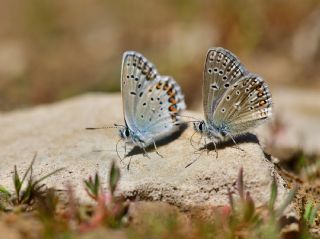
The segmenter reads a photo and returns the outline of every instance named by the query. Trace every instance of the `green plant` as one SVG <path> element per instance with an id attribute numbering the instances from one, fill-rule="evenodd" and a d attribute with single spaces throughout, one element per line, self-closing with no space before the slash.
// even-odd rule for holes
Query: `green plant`
<path id="1" fill-rule="evenodd" d="M 95 174 L 94 180 L 90 176 L 88 180 L 84 180 L 85 185 L 85 189 L 89 197 L 93 198 L 97 202 L 96 206 L 92 209 L 92 215 L 84 220 L 80 221 L 79 228 L 79 232 L 88 231 L 103 225 L 108 227 L 115 228 L 119 227 L 126 221 L 126 217 L 128 210 L 129 205 L 127 201 L 126 202 L 122 196 L 118 197 L 114 194 L 120 179 L 120 169 L 117 167 L 115 162 L 112 162 L 109 177 L 109 188 L 110 192 L 105 192 L 102 187 L 100 178 L 98 174 Z"/>
<path id="2" fill-rule="evenodd" d="M 99 175 L 96 173 L 93 181 L 91 175 L 88 180 L 84 180 L 85 185 L 85 189 L 87 193 L 92 199 L 97 200 L 99 195 L 100 190 L 101 188 Z"/>
<path id="3" fill-rule="evenodd" d="M 315 206 L 312 202 L 308 202 L 305 207 L 303 216 L 303 220 L 309 225 L 313 225 L 316 217 L 319 210 L 319 205 L 317 206 Z"/>
<path id="4" fill-rule="evenodd" d="M 267 204 L 257 207 L 250 193 L 245 190 L 245 186 L 243 178 L 243 169 L 240 169 L 236 184 L 238 197 L 234 197 L 234 194 L 230 190 L 228 194 L 229 200 L 229 205 L 218 207 L 215 213 L 212 228 L 212 234 L 216 236 L 213 238 L 282 238 L 281 230 L 286 225 L 281 225 L 280 220 L 284 215 L 284 211 L 292 201 L 296 192 L 296 189 L 290 191 L 286 198 L 279 207 L 275 207 L 276 200 L 278 195 L 278 190 L 275 178 L 271 184 L 271 189 L 270 198 Z"/>
<path id="5" fill-rule="evenodd" d="M 14 193 L 9 192 L 6 188 L 0 186 L 0 192 L 2 195 L 2 199 L 6 198 L 5 203 L 0 204 L 3 210 L 14 210 L 12 209 L 24 210 L 26 209 L 35 202 L 35 199 L 41 196 L 45 193 L 44 185 L 42 183 L 45 179 L 62 170 L 63 168 L 58 169 L 44 176 L 37 179 L 33 175 L 33 165 L 35 161 L 37 155 L 35 154 L 29 166 L 21 178 L 20 174 L 19 176 L 18 170 L 16 164 L 14 167 L 13 183 L 14 185 Z"/>

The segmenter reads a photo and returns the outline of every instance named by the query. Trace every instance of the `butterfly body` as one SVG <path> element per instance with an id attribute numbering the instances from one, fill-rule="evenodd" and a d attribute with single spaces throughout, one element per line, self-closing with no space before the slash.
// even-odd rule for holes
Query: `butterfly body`
<path id="1" fill-rule="evenodd" d="M 227 50 L 222 48 L 213 48 L 208 51 L 204 69 L 203 100 L 203 104 L 205 115 L 205 120 L 194 123 L 194 129 L 199 132 L 207 136 L 214 144 L 244 133 L 260 124 L 272 116 L 272 105 L 271 94 L 268 87 L 262 78 L 258 75 L 250 72 L 241 64 L 239 59 L 234 54 Z"/>
<path id="2" fill-rule="evenodd" d="M 169 135 L 178 130 L 182 122 L 179 116 L 181 110 L 185 109 L 184 97 L 179 86 L 171 77 L 159 75 L 153 64 L 140 54 L 133 51 L 129 51 L 124 53 L 122 62 L 121 85 L 124 112 L 125 126 L 119 130 L 120 137 L 130 144 L 143 148 L 143 149 L 153 144 L 157 141 Z"/>

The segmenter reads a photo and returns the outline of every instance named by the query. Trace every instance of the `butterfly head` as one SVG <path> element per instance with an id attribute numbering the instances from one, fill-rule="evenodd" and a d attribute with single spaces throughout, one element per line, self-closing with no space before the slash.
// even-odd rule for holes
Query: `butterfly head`
<path id="1" fill-rule="evenodd" d="M 198 132 L 202 133 L 206 132 L 207 129 L 206 124 L 204 120 L 200 121 L 197 121 L 193 123 L 194 130 Z"/>
<path id="2" fill-rule="evenodd" d="M 119 136 L 126 141 L 131 138 L 131 136 L 129 128 L 126 126 L 127 127 L 120 128 L 119 131 Z"/>
<path id="3" fill-rule="evenodd" d="M 121 139 L 130 144 L 132 144 L 142 148 L 145 148 L 148 144 L 149 143 L 142 139 L 142 135 L 138 132 L 133 132 L 135 131 L 130 130 L 128 126 L 125 126 L 119 129 L 119 135 Z"/>

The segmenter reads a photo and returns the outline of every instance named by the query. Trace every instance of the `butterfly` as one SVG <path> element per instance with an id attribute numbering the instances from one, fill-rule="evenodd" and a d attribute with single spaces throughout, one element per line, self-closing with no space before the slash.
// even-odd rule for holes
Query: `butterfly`
<path id="1" fill-rule="evenodd" d="M 154 65 L 138 52 L 128 51 L 123 54 L 121 77 L 121 88 L 125 126 L 119 129 L 119 135 L 125 142 L 141 148 L 145 151 L 148 146 L 153 145 L 157 151 L 155 142 L 169 136 L 180 128 L 182 121 L 179 113 L 186 108 L 183 95 L 180 87 L 172 77 L 159 75 Z"/>
<path id="2" fill-rule="evenodd" d="M 243 66 L 238 58 L 231 52 L 223 48 L 218 47 L 209 49 L 207 55 L 204 68 L 203 91 L 203 104 L 205 120 L 197 121 L 193 123 L 195 131 L 205 135 L 209 138 L 216 148 L 216 144 L 231 138 L 235 142 L 234 137 L 245 133 L 257 126 L 272 116 L 272 103 L 271 94 L 267 85 L 263 79 L 258 75 L 250 72 Z"/>

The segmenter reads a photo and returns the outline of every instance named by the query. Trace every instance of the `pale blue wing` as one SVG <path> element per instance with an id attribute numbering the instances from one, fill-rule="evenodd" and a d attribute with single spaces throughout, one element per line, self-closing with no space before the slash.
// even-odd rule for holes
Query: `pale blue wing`
<path id="1" fill-rule="evenodd" d="M 152 63 L 139 53 L 132 51 L 128 51 L 123 54 L 121 77 L 121 87 L 123 106 L 124 117 L 127 125 L 130 129 L 135 129 L 136 125 L 135 113 L 138 102 L 141 98 L 141 96 L 146 90 L 149 86 L 153 84 L 158 75 L 156 69 Z"/>
<path id="2" fill-rule="evenodd" d="M 125 121 L 132 132 L 139 133 L 146 145 L 169 134 L 178 129 L 181 122 L 179 115 L 180 111 L 186 108 L 183 95 L 179 86 L 171 77 L 158 75 L 156 70 L 153 64 L 140 54 L 135 52 L 128 52 L 124 54 L 122 77 L 122 92 L 124 111 Z"/>
<path id="3" fill-rule="evenodd" d="M 228 89 L 230 85 L 237 81 L 241 78 L 249 73 L 241 63 L 239 59 L 235 55 L 229 51 L 223 48 L 217 47 L 219 48 L 212 48 L 208 50 L 204 70 L 203 97 L 203 105 L 205 117 L 206 121 L 210 124 L 213 119 L 213 113 L 224 92 Z"/>
<path id="4" fill-rule="evenodd" d="M 135 113 L 136 123 L 137 127 L 141 133 L 145 136 L 145 140 L 148 140 L 148 138 L 159 139 L 179 129 L 179 125 L 181 124 L 181 120 L 179 114 L 186 106 L 184 101 L 184 97 L 179 86 L 171 77 L 165 76 L 163 77 L 159 77 L 155 80 L 155 84 L 150 84 L 146 89 L 145 93 L 143 94 L 138 102 L 137 109 Z"/>

